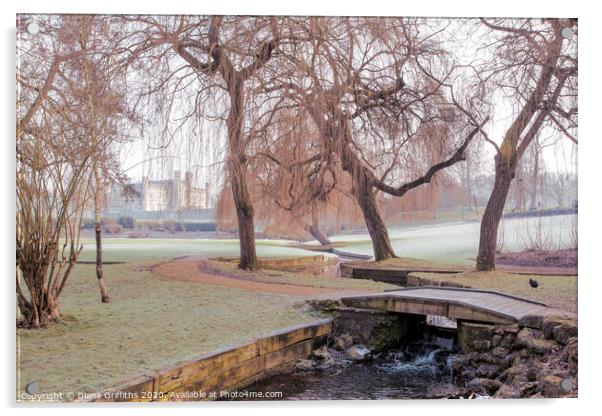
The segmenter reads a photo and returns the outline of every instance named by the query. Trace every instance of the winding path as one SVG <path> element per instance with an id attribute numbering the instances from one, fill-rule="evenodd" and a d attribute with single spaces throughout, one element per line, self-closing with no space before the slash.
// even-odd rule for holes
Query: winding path
<path id="1" fill-rule="evenodd" d="M 246 290 L 272 293 L 296 296 L 307 296 L 324 297 L 324 298 L 363 294 L 378 293 L 377 291 L 363 290 L 355 290 L 309 286 L 293 284 L 263 282 L 235 276 L 229 276 L 212 274 L 207 266 L 207 258 L 192 256 L 173 259 L 150 267 L 153 273 L 163 277 L 176 280 L 228 287 Z"/>

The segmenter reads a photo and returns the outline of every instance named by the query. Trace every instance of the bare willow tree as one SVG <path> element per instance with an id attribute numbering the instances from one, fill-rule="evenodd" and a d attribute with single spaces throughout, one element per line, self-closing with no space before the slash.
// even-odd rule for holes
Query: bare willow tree
<path id="1" fill-rule="evenodd" d="M 302 106 L 313 121 L 320 134 L 322 146 L 313 163 L 320 164 L 325 177 L 337 163 L 352 179 L 352 193 L 362 211 L 372 242 L 376 261 L 385 260 L 395 256 L 377 202 L 377 191 L 399 198 L 412 189 L 431 181 L 436 173 L 464 159 L 464 154 L 470 142 L 478 132 L 479 126 L 474 126 L 455 147 L 449 142 L 443 160 L 428 164 L 425 171 L 415 178 L 410 178 L 403 159 L 421 126 L 427 123 L 458 123 L 450 100 L 446 100 L 442 82 L 435 82 L 436 77 L 427 69 L 441 65 L 445 69 L 444 54 L 433 40 L 437 31 L 430 31 L 418 19 L 368 18 L 311 18 L 305 28 L 309 41 L 299 45 L 289 57 L 292 67 L 290 74 L 282 74 L 263 86 L 264 92 L 284 95 Z"/>
<path id="2" fill-rule="evenodd" d="M 323 245 L 327 246 L 332 243 L 321 228 L 328 218 L 334 216 L 332 210 L 342 211 L 337 194 L 344 193 L 345 186 L 341 182 L 342 172 L 333 172 L 325 177 L 318 162 L 320 158 L 321 139 L 318 132 L 302 107 L 291 108 L 290 104 L 274 105 L 269 111 L 262 109 L 261 116 L 250 128 L 250 134 L 255 135 L 252 163 L 257 191 L 256 198 L 261 201 L 260 218 L 270 221 L 267 230 L 284 230 L 289 237 L 296 235 L 309 235 Z M 261 118 L 269 118 L 269 122 L 261 123 Z M 286 101 L 279 99 L 280 104 Z"/>
<path id="3" fill-rule="evenodd" d="M 127 18 L 138 29 L 131 38 L 142 39 L 127 47 L 137 56 L 151 55 L 158 56 L 156 51 L 161 51 L 169 63 L 164 77 L 171 79 L 175 78 L 179 88 L 188 91 L 197 84 L 199 93 L 195 97 L 195 108 L 188 116 L 203 117 L 206 94 L 216 89 L 225 94 L 225 123 L 227 128 L 226 139 L 228 152 L 227 159 L 228 182 L 236 209 L 241 252 L 240 267 L 249 270 L 258 269 L 255 245 L 255 230 L 254 211 L 247 183 L 249 138 L 245 133 L 245 103 L 258 74 L 275 55 L 277 50 L 284 44 L 296 41 L 295 37 L 286 22 L 289 18 L 220 16 L 202 17 L 183 16 L 162 18 L 137 17 Z M 187 81 L 192 73 L 195 81 Z M 179 59 L 180 64 L 174 58 L 174 53 Z"/>
<path id="4" fill-rule="evenodd" d="M 17 291 L 18 302 L 25 326 L 38 327 L 59 316 L 59 298 L 82 249 L 79 243 L 79 232 L 82 218 L 92 196 L 97 214 L 102 190 L 101 181 L 126 184 L 128 178 L 121 172 L 117 158 L 110 147 L 128 131 L 124 124 L 133 124 L 134 120 L 124 103 L 125 88 L 117 88 L 124 79 L 121 72 L 109 70 L 109 64 L 118 58 L 110 46 L 112 32 L 104 19 L 94 16 L 36 16 L 36 22 L 41 28 L 39 33 L 29 34 L 26 29 L 33 18 L 22 14 L 18 19 L 17 82 Z M 99 283 L 102 301 L 108 301 L 108 294 L 104 285 L 100 266 Z"/>
<path id="5" fill-rule="evenodd" d="M 26 16 L 19 16 L 17 23 L 18 44 L 17 57 L 17 161 L 16 184 L 17 204 L 16 227 L 17 301 L 24 326 L 37 328 L 60 316 L 58 299 L 76 262 L 82 247 L 79 243 L 79 230 L 86 192 L 85 177 L 90 165 L 91 149 L 84 137 L 80 136 L 71 123 L 71 99 L 56 86 L 61 83 L 58 78 L 65 64 L 78 55 L 69 48 L 60 36 L 66 32 L 64 22 L 51 16 L 39 20 L 40 32 L 33 37 L 26 32 L 27 24 L 32 20 Z"/>
<path id="6" fill-rule="evenodd" d="M 548 128 L 554 129 L 572 141 L 576 143 L 577 111 L 576 90 L 577 86 L 576 21 L 571 19 L 480 19 L 479 30 L 486 32 L 487 46 L 490 50 L 489 57 L 481 64 L 475 66 L 475 75 L 479 87 L 485 86 L 492 95 L 502 93 L 509 98 L 512 111 L 512 118 L 499 145 L 490 137 L 485 138 L 495 149 L 495 179 L 492 192 L 482 218 L 476 270 L 494 270 L 497 239 L 497 232 L 511 184 L 517 172 L 517 165 L 527 149 L 536 139 L 542 130 Z"/>

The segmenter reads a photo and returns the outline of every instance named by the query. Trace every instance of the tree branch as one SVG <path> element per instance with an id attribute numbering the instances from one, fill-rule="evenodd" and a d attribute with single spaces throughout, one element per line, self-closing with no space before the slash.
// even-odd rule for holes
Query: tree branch
<path id="1" fill-rule="evenodd" d="M 371 180 L 374 186 L 378 189 L 388 194 L 400 197 L 412 189 L 431 181 L 434 175 L 441 170 L 453 165 L 458 162 L 465 160 L 465 151 L 472 140 L 482 127 L 488 120 L 488 118 L 478 126 L 473 129 L 468 135 L 461 146 L 455 151 L 451 157 L 430 167 L 426 173 L 421 177 L 397 187 L 391 186 L 373 177 Z"/>

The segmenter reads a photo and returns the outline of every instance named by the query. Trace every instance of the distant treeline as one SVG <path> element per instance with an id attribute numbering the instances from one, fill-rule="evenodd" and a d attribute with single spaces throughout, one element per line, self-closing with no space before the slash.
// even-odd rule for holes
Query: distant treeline
<path id="1" fill-rule="evenodd" d="M 122 216 L 117 219 L 109 218 L 105 218 L 100 222 L 105 232 L 112 234 L 118 233 L 123 229 L 137 229 L 149 231 L 188 232 L 216 232 L 216 222 L 181 222 L 166 220 L 158 221 L 140 220 L 138 221 L 134 218 L 130 216 Z M 82 229 L 95 229 L 95 221 L 89 220 L 82 223 Z"/>
<path id="2" fill-rule="evenodd" d="M 216 230 L 216 224 L 212 222 L 211 223 L 207 222 L 203 223 L 204 222 L 185 222 L 183 223 L 176 223 L 175 225 L 176 231 L 185 231 L 190 232 L 194 231 L 215 232 Z"/>

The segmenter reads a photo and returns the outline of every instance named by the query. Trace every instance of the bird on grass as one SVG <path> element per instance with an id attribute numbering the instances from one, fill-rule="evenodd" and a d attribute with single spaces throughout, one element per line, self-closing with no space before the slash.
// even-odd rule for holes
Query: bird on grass
<path id="1" fill-rule="evenodd" d="M 529 281 L 529 285 L 533 288 L 537 288 L 539 285 L 538 281 L 530 278 Z"/>

